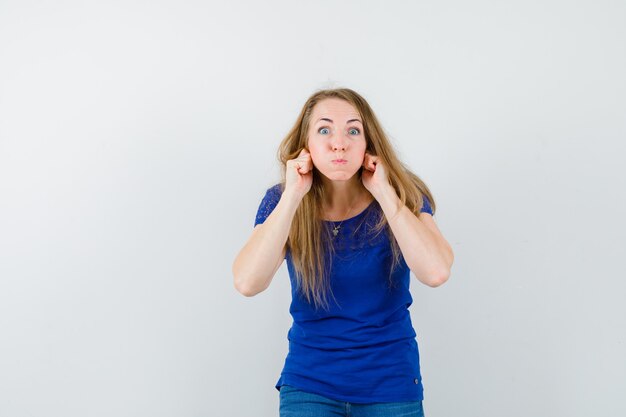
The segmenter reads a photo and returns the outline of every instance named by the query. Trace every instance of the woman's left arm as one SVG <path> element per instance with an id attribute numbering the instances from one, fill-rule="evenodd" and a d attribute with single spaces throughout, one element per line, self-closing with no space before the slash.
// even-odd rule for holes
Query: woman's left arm
<path id="1" fill-rule="evenodd" d="M 419 218 L 405 205 L 401 203 L 393 187 L 389 186 L 385 191 L 379 194 L 378 200 L 401 250 L 407 264 L 418 280 L 431 287 L 436 287 L 446 282 L 449 277 L 454 257 L 452 249 L 439 230 L 432 216 L 428 213 L 421 213 Z"/>
<path id="2" fill-rule="evenodd" d="M 363 164 L 362 181 L 364 185 L 379 203 L 384 213 L 401 250 L 403 256 L 410 269 L 419 281 L 431 287 L 436 287 L 446 282 L 449 277 L 454 256 L 452 249 L 439 230 L 430 214 L 420 212 L 420 219 L 399 199 L 393 186 L 389 183 L 385 167 L 381 162 L 379 157 L 365 152 Z"/>

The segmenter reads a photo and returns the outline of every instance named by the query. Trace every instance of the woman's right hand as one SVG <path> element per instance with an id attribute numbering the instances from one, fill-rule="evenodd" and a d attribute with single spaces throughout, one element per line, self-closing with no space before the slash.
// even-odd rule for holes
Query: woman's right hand
<path id="1" fill-rule="evenodd" d="M 285 190 L 293 193 L 301 199 L 310 189 L 312 185 L 313 173 L 313 164 L 310 154 L 307 149 L 303 148 L 297 158 L 287 161 L 286 166 L 286 186 Z"/>

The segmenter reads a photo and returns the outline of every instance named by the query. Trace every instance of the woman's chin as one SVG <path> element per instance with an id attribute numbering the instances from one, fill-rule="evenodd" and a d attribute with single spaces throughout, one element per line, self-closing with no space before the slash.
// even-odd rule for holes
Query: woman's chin
<path id="1" fill-rule="evenodd" d="M 320 171 L 324 177 L 325 177 L 329 180 L 334 181 L 346 181 L 351 179 L 358 171 L 353 172 L 343 171 L 330 172 L 324 173 Z"/>

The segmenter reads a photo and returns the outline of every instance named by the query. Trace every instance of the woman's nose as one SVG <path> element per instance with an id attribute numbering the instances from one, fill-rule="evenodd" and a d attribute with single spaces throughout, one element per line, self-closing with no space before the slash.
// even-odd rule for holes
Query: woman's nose
<path id="1" fill-rule="evenodd" d="M 339 150 L 337 149 L 345 150 L 346 144 L 345 138 L 340 134 L 339 134 L 333 139 L 332 143 L 332 147 L 334 151 Z"/>

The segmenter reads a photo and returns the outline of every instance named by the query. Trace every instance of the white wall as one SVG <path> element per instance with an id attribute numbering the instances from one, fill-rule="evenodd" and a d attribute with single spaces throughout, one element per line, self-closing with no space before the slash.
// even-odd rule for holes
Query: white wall
<path id="1" fill-rule="evenodd" d="M 413 280 L 411 313 L 420 348 L 428 416 L 626 416 L 626 406 L 620 398 L 626 388 L 624 274 L 626 174 L 622 165 L 626 148 L 626 4 L 620 1 L 411 2 L 319 1 L 222 2 L 188 1 L 49 2 L 0 1 L 0 417 L 56 416 L 278 416 L 278 391 L 274 389 L 287 352 L 290 292 L 286 266 L 281 267 L 268 291 L 249 299 L 233 290 L 231 263 L 252 230 L 256 210 L 266 188 L 279 180 L 276 147 L 290 128 L 306 98 L 318 88 L 343 86 L 356 90 L 369 101 L 405 161 L 429 184 L 439 206 L 435 219 L 456 253 L 450 281 L 435 290 Z"/>

